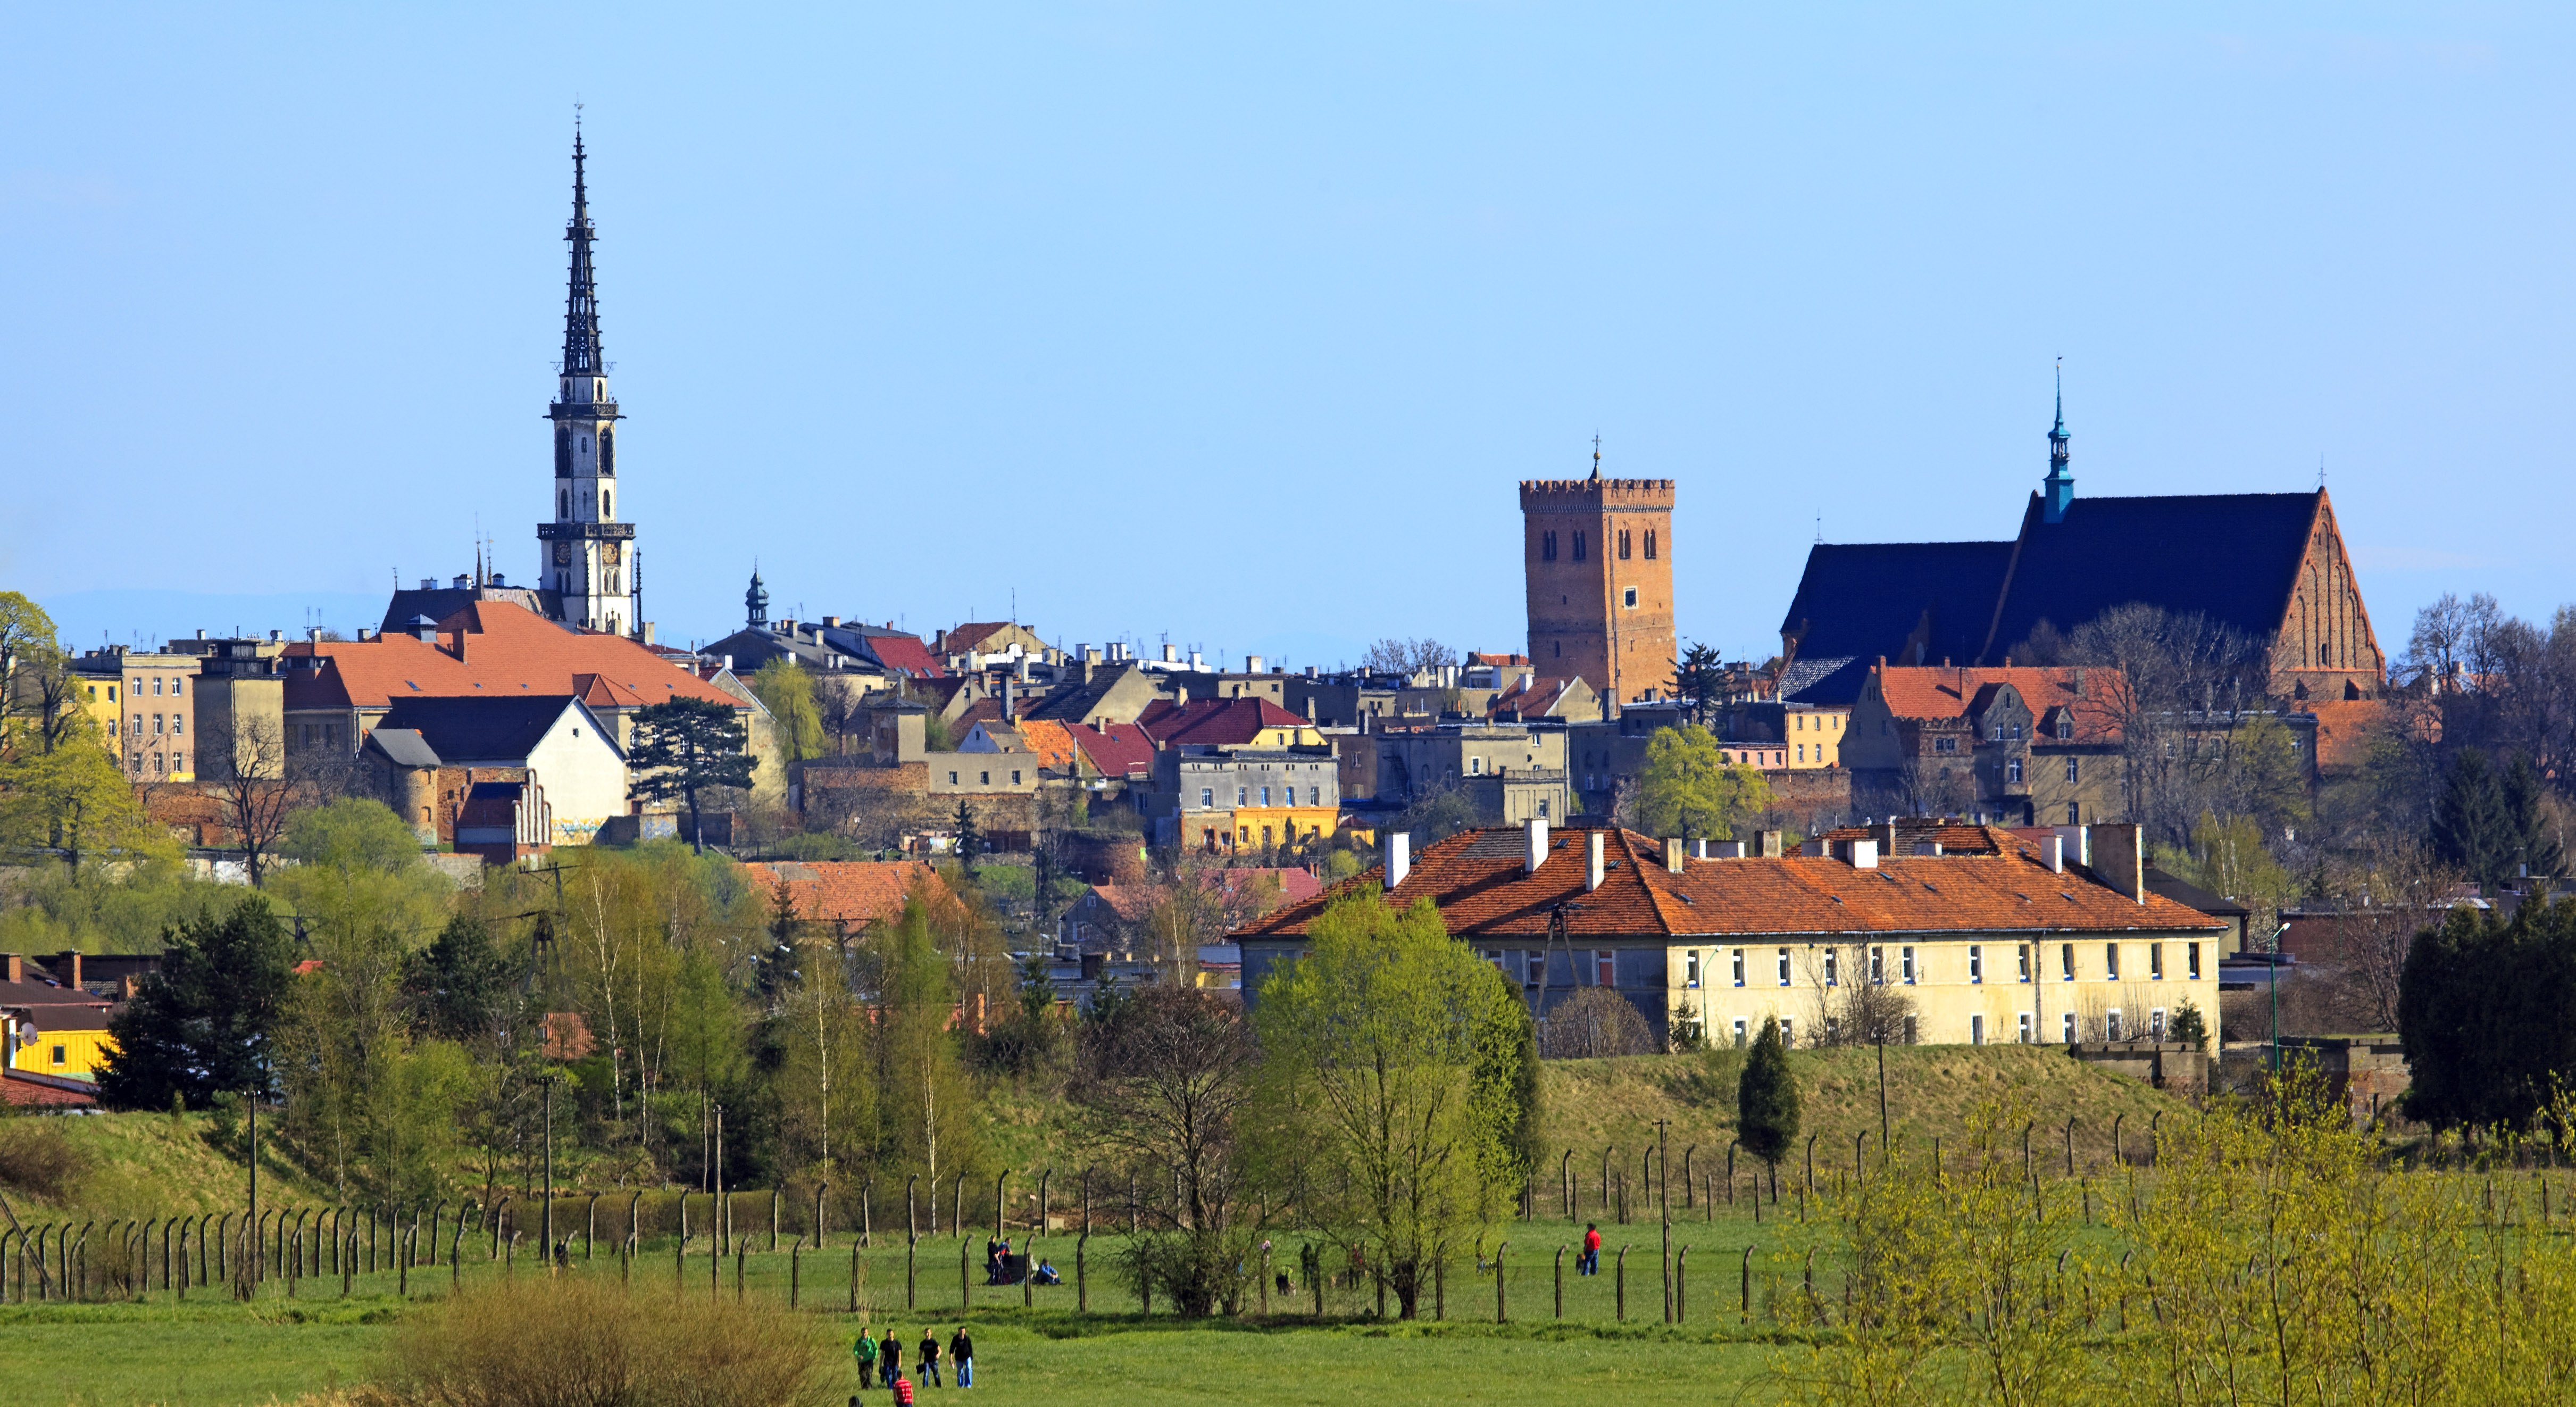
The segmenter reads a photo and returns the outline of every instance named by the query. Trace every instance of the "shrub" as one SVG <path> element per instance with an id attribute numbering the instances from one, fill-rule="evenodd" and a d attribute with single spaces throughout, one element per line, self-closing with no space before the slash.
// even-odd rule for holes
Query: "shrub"
<path id="1" fill-rule="evenodd" d="M 19 1117 L 0 1121 L 0 1184 L 42 1200 L 59 1202 L 86 1166 L 86 1160 L 52 1120 Z"/>
<path id="2" fill-rule="evenodd" d="M 428 1407 L 818 1407 L 831 1400 L 837 1358 L 803 1319 L 732 1302 L 685 1299 L 583 1281 L 530 1278 L 474 1291 L 404 1323 L 393 1343 L 381 1390 L 387 1404 Z"/>
<path id="3" fill-rule="evenodd" d="M 1649 1054 L 1656 1050 L 1652 1030 L 1634 1004 L 1608 988 L 1586 987 L 1548 1012 L 1542 1041 L 1543 1051 L 1548 1058 L 1579 1058 Z"/>

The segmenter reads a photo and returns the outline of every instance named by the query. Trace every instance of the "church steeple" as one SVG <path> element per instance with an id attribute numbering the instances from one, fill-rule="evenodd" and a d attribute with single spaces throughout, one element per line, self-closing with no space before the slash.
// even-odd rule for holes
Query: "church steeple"
<path id="1" fill-rule="evenodd" d="M 2073 500 L 2074 482 L 2070 469 L 2069 439 L 2063 419 L 2062 357 L 2058 366 L 2055 423 L 2049 434 L 2049 472 L 2043 482 L 2043 514 L 2045 522 L 2053 524 L 2062 522 Z"/>
<path id="2" fill-rule="evenodd" d="M 608 364 L 602 355 L 593 249 L 596 232 L 588 211 L 585 145 L 577 123 L 574 151 L 573 211 L 564 237 L 570 246 L 565 340 L 556 398 L 545 413 L 553 423 L 555 516 L 539 526 L 542 587 L 557 619 L 590 630 L 641 636 L 633 525 L 615 514 L 618 405 L 608 387 Z"/>
<path id="3" fill-rule="evenodd" d="M 765 629 L 768 623 L 769 594 L 755 566 L 745 598 L 747 613 L 747 627 L 755 631 Z"/>

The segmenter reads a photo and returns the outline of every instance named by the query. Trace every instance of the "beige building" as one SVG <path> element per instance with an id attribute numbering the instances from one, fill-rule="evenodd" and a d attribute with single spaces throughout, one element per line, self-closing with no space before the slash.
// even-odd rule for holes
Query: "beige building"
<path id="1" fill-rule="evenodd" d="M 98 724 L 108 749 L 121 759 L 128 779 L 137 782 L 183 782 L 195 779 L 204 728 L 197 684 L 198 660 L 187 654 L 110 646 L 78 656 L 70 665 L 79 706 Z"/>
<path id="2" fill-rule="evenodd" d="M 1682 844 L 1615 829 L 1557 830 L 1535 823 L 1454 835 L 1411 861 L 1402 836 L 1387 837 L 1386 862 L 1308 902 L 1283 908 L 1242 932 L 1245 991 L 1252 1000 L 1270 968 L 1297 955 L 1309 925 L 1336 897 L 1375 886 L 1398 906 L 1430 898 L 1453 934 L 1517 982 L 1541 1019 L 1583 987 L 1606 987 L 1633 1003 L 1654 1031 L 1678 1044 L 1691 1029 L 1718 1043 L 1746 1039 L 1776 1018 L 1796 1044 L 1857 1042 L 1876 1021 L 1896 1040 L 1923 1044 L 2058 1043 L 2162 1035 L 2187 1003 L 2218 1038 L 2218 955 L 2227 925 L 2147 888 L 2136 826 L 2087 826 L 2034 842 L 1990 826 L 1943 826 L 1903 837 L 1914 852 L 1892 855 L 1900 833 L 1886 826 L 1830 832 L 1796 855 L 1778 854 L 1777 838 L 1685 856 Z"/>

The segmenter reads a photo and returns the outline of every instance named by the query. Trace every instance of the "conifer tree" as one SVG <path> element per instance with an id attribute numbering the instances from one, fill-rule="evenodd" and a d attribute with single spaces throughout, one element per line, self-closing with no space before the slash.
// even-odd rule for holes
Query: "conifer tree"
<path id="1" fill-rule="evenodd" d="M 1767 1017 L 1751 1049 L 1739 1081 L 1737 1142 L 1768 1165 L 1773 1196 L 1777 1198 L 1777 1163 L 1790 1149 L 1801 1128 L 1800 1099 L 1788 1063 L 1778 1020 Z"/>
<path id="2" fill-rule="evenodd" d="M 2565 855 L 2542 807 L 2545 781 L 2526 753 L 2517 755 L 2499 782 L 2499 808 L 2516 844 L 2508 873 L 2547 878 L 2562 875 L 2565 869 Z"/>
<path id="3" fill-rule="evenodd" d="M 2472 749 L 2463 750 L 2454 762 L 2440 796 L 2436 799 L 2430 839 L 2436 858 L 2461 870 L 2476 883 L 2491 885 L 2512 872 L 2518 838 L 2513 836 L 2495 771 L 2483 753 Z"/>
<path id="4" fill-rule="evenodd" d="M 143 980 L 140 990 L 109 1022 L 115 1049 L 98 1074 L 102 1103 L 118 1109 L 168 1109 L 175 1094 L 193 1108 L 210 1108 L 218 1094 L 256 1090 L 265 1096 L 273 1082 L 272 1036 L 283 1012 L 290 985 L 294 942 L 264 901 L 250 897 L 223 914 L 203 914 L 168 932 L 161 971 Z"/>

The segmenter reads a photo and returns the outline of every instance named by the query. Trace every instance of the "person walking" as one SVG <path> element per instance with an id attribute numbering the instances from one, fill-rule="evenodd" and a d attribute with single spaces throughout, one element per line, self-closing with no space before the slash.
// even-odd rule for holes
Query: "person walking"
<path id="1" fill-rule="evenodd" d="M 884 1387 L 893 1388 L 901 1375 L 902 1344 L 895 1331 L 890 1330 L 880 1344 L 879 1378 Z"/>
<path id="2" fill-rule="evenodd" d="M 973 1364 L 974 1350 L 972 1340 L 965 1325 L 961 1324 L 949 1341 L 948 1350 L 956 1387 L 969 1389 L 973 1384 Z"/>
<path id="3" fill-rule="evenodd" d="M 1599 1258 L 1603 1238 L 1598 1231 L 1597 1224 L 1588 1222 L 1583 1244 L 1584 1249 L 1579 1261 L 1579 1274 L 1587 1276 L 1597 1275 Z"/>
<path id="4" fill-rule="evenodd" d="M 894 1371 L 890 1384 L 897 1407 L 913 1407 L 915 1396 L 913 1385 L 900 1371 Z"/>
<path id="5" fill-rule="evenodd" d="M 932 1330 L 925 1327 L 915 1360 L 922 1387 L 944 1386 L 941 1380 L 939 1362 L 940 1346 Z"/>
<path id="6" fill-rule="evenodd" d="M 871 1334 L 867 1326 L 863 1325 L 860 1333 L 852 1346 L 860 1386 L 863 1391 L 870 1386 L 879 1352 L 878 1342 Z"/>

